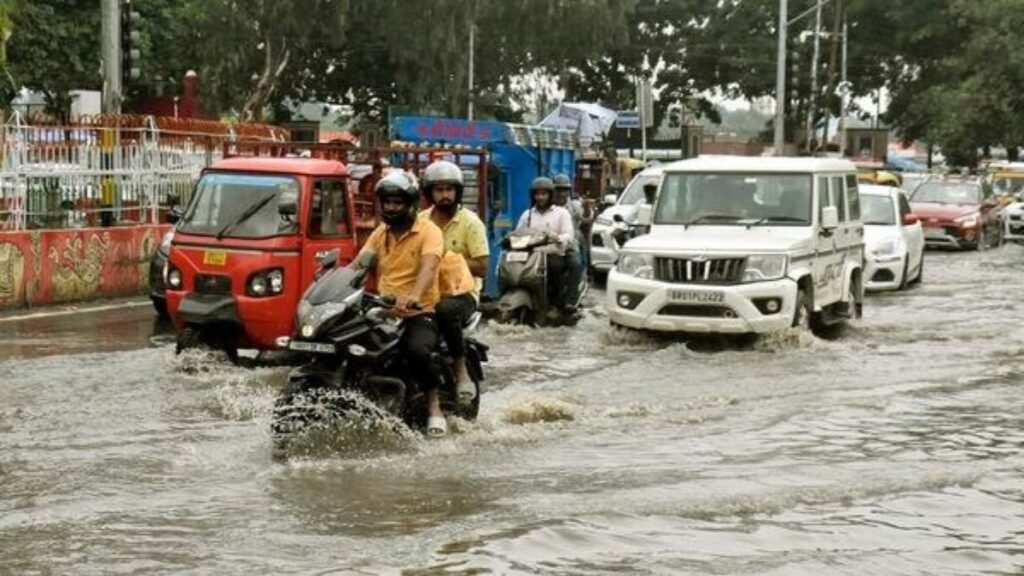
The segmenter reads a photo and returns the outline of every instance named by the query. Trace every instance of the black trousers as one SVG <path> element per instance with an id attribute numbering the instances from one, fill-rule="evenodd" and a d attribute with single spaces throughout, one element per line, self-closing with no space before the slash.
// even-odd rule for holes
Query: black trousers
<path id="1" fill-rule="evenodd" d="M 560 309 L 564 307 L 563 286 L 565 282 L 565 273 L 566 269 L 565 256 L 552 254 L 547 254 L 547 293 L 549 306 L 553 306 Z"/>
<path id="2" fill-rule="evenodd" d="M 465 349 L 462 328 L 465 323 L 476 310 L 476 301 L 472 295 L 467 293 L 461 295 L 441 298 L 435 310 L 435 314 L 439 330 L 447 346 L 452 358 L 461 358 L 465 356 Z"/>
<path id="3" fill-rule="evenodd" d="M 439 336 L 434 317 L 430 315 L 423 315 L 404 319 L 404 330 L 401 344 L 407 356 L 407 361 L 412 372 L 412 376 L 424 393 L 439 388 L 441 381 L 441 372 L 435 357 L 439 344 Z"/>

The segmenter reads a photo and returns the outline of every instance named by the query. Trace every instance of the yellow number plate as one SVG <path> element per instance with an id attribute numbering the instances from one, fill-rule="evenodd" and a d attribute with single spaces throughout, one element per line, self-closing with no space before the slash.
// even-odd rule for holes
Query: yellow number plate
<path id="1" fill-rule="evenodd" d="M 205 251 L 203 261 L 204 265 L 219 266 L 226 266 L 227 253 L 222 251 Z"/>

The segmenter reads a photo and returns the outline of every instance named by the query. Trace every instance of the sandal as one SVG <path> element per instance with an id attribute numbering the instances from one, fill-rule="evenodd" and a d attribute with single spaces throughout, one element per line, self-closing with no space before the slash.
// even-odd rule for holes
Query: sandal
<path id="1" fill-rule="evenodd" d="M 456 389 L 456 395 L 457 401 L 460 406 L 468 406 L 473 401 L 476 396 L 476 384 L 471 380 L 466 380 L 458 382 Z"/>
<path id="2" fill-rule="evenodd" d="M 446 418 L 443 416 L 429 416 L 427 420 L 426 435 L 431 438 L 440 438 L 446 435 L 447 431 L 447 423 Z"/>

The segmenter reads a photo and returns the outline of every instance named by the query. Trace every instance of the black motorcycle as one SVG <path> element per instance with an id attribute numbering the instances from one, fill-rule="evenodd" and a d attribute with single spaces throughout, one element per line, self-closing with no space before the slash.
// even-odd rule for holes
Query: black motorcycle
<path id="1" fill-rule="evenodd" d="M 280 339 L 279 344 L 306 357 L 305 363 L 291 372 L 275 403 L 272 426 L 277 451 L 284 449 L 289 439 L 304 431 L 331 427 L 336 420 L 354 417 L 371 418 L 386 414 L 399 419 L 410 429 L 421 430 L 426 426 L 426 399 L 413 378 L 400 345 L 404 329 L 402 321 L 389 313 L 395 300 L 371 294 L 364 290 L 366 271 L 335 267 L 337 253 L 333 252 L 322 260 L 319 276 L 302 297 L 296 315 L 297 337 Z M 481 318 L 476 313 L 464 329 L 467 370 L 476 385 L 477 393 L 472 403 L 464 406 L 457 403 L 453 361 L 442 341 L 438 359 L 442 373 L 441 406 L 446 414 L 453 414 L 467 420 L 475 420 L 479 411 L 480 385 L 484 377 L 482 364 L 487 361 L 488 347 L 470 336 Z"/>

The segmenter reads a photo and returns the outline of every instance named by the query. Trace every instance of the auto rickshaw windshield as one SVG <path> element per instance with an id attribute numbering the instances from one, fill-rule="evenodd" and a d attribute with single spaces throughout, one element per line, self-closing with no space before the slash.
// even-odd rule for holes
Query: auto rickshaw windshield
<path id="1" fill-rule="evenodd" d="M 293 215 L 282 214 L 278 207 L 297 204 L 299 199 L 299 183 L 295 178 L 286 176 L 232 173 L 208 173 L 201 178 L 197 185 L 194 197 L 178 226 L 179 231 L 189 234 L 245 238 L 263 238 L 293 234 L 298 230 L 297 218 Z"/>

